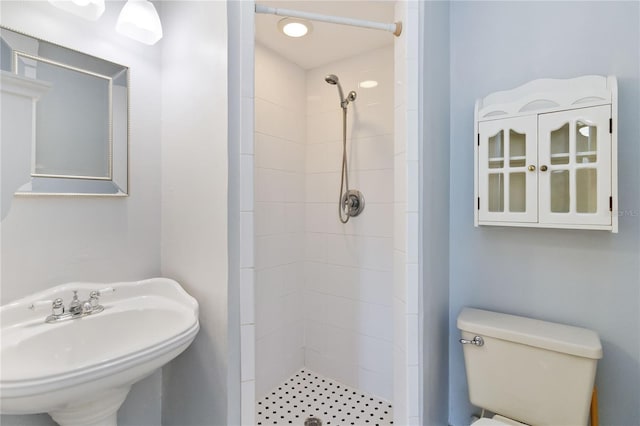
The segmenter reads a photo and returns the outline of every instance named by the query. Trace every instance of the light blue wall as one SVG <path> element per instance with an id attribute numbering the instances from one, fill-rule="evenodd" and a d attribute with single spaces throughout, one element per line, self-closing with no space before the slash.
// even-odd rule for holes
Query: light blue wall
<path id="1" fill-rule="evenodd" d="M 599 364 L 597 378 L 600 401 L 600 423 L 604 425 L 637 425 L 640 418 L 640 175 L 640 2 L 451 2 L 451 32 L 450 261 L 450 424 L 467 425 L 473 409 L 468 402 L 465 373 L 455 321 L 462 306 L 472 306 L 583 326 L 598 331 L 603 344 L 604 357 Z M 473 227 L 473 111 L 475 99 L 498 90 L 509 89 L 538 78 L 568 78 L 586 74 L 617 75 L 619 87 L 619 178 L 620 234 L 592 231 Z"/>
<path id="2" fill-rule="evenodd" d="M 422 290 L 422 334 L 423 338 L 422 411 L 421 416 L 422 424 L 432 426 L 447 424 L 448 414 L 448 351 L 448 347 L 449 249 L 449 187 L 448 183 L 449 167 L 449 51 L 449 3 L 445 1 L 430 1 L 423 4 L 424 22 L 422 38 L 423 61 L 422 118 L 422 152 L 423 164 L 421 180 L 424 217 L 422 221 L 422 251 L 423 267 L 421 272 Z"/>

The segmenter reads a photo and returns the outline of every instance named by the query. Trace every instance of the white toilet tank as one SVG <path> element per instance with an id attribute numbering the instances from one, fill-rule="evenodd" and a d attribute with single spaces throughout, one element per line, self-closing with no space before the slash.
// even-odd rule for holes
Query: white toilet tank
<path id="1" fill-rule="evenodd" d="M 536 426 L 570 426 L 587 425 L 592 391 L 596 372 L 597 360 L 602 357 L 602 347 L 597 333 L 588 329 L 471 308 L 463 308 L 457 319 L 457 326 L 461 331 L 462 339 L 473 340 L 475 336 L 480 336 L 484 342 L 482 346 L 474 344 L 463 344 L 463 349 L 470 401 L 474 405 L 517 421 Z"/>

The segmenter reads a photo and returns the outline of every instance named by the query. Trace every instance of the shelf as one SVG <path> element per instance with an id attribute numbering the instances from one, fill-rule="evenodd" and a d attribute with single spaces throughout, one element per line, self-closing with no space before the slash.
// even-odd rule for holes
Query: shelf
<path id="1" fill-rule="evenodd" d="M 490 163 L 504 161 L 504 157 L 490 157 L 489 160 Z M 526 157 L 524 156 L 514 156 L 509 158 L 510 161 L 513 161 L 526 160 Z"/>

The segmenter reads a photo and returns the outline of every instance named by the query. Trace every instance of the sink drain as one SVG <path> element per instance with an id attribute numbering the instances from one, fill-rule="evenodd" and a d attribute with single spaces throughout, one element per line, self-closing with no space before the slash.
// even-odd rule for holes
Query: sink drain
<path id="1" fill-rule="evenodd" d="M 306 419 L 304 423 L 304 426 L 322 426 L 322 422 L 321 419 L 314 417 L 310 417 Z"/>

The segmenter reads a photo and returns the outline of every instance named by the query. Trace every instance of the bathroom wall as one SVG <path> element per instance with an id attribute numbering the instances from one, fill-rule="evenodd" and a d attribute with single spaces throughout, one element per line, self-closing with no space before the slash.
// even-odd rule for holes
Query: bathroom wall
<path id="1" fill-rule="evenodd" d="M 388 46 L 307 71 L 306 187 L 304 255 L 305 259 L 305 364 L 312 370 L 388 400 L 392 399 L 393 316 L 392 311 L 393 281 L 393 213 L 394 109 L 393 46 Z M 342 112 L 337 88 L 326 83 L 324 78 L 328 73 L 339 76 L 345 95 L 352 90 L 357 91 L 357 99 L 348 107 L 348 128 L 349 188 L 361 190 L 365 199 L 365 209 L 361 215 L 351 219 L 345 226 L 338 220 L 338 202 L 342 153 Z M 370 89 L 360 88 L 357 83 L 365 80 L 378 80 L 378 86 Z"/>
<path id="2" fill-rule="evenodd" d="M 75 197 L 43 197 L 13 198 L 11 209 L 1 224 L 1 299 L 3 303 L 58 284 L 81 280 L 107 282 L 141 279 L 160 275 L 160 128 L 160 48 L 146 46 L 119 35 L 114 31 L 115 21 L 124 2 L 107 2 L 105 14 L 99 21 L 90 22 L 62 11 L 43 1 L 1 1 L 0 6 L 0 23 L 4 26 L 131 67 L 130 112 L 131 127 L 130 140 L 130 196 L 125 198 Z M 119 425 L 160 425 L 160 386 L 161 376 L 159 372 L 135 385 L 119 415 Z M 52 425 L 52 420 L 46 415 L 31 416 L 1 416 L 2 425 Z M 2 140 L 2 155 L 11 155 L 6 145 L 9 141 Z"/>
<path id="3" fill-rule="evenodd" d="M 240 317 L 238 305 L 229 303 L 228 264 L 228 197 L 227 188 L 228 178 L 227 27 L 227 6 L 225 2 L 176 1 L 162 3 L 162 22 L 165 36 L 162 41 L 162 159 L 162 199 L 161 206 L 162 220 L 161 241 L 162 275 L 176 279 L 200 304 L 200 332 L 189 349 L 164 370 L 163 378 L 162 425 L 229 425 L 232 414 L 228 408 L 233 404 L 228 395 L 240 381 L 237 376 L 230 379 L 231 371 L 239 371 L 239 359 L 229 355 L 235 349 L 230 346 L 235 336 L 229 336 L 230 318 Z"/>
<path id="4" fill-rule="evenodd" d="M 422 357 L 422 424 L 432 426 L 448 424 L 448 334 L 449 278 L 449 142 L 449 93 L 450 89 L 449 50 L 449 3 L 441 1 L 424 2 L 422 10 L 424 20 L 421 49 L 424 53 L 420 73 L 423 77 L 422 104 L 422 174 L 420 178 L 422 199 L 422 267 L 420 281 L 422 285 L 421 334 L 423 338 Z"/>
<path id="5" fill-rule="evenodd" d="M 304 70 L 270 50 L 258 44 L 255 50 L 256 79 L 255 84 L 255 238 L 255 301 L 255 346 L 256 396 L 260 398 L 304 365 L 304 324 L 302 320 L 302 292 L 304 280 L 305 178 L 305 165 L 306 83 Z"/>
<path id="6" fill-rule="evenodd" d="M 598 387 L 600 423 L 610 425 L 636 425 L 640 416 L 640 249 L 640 170 L 637 166 L 640 159 L 640 2 L 451 2 L 451 41 L 450 258 L 450 423 L 457 426 L 467 424 L 474 409 L 469 405 L 461 349 L 457 341 L 456 317 L 463 306 L 473 306 L 587 327 L 599 332 L 605 356 L 599 363 L 596 383 Z M 568 78 L 586 74 L 617 75 L 619 88 L 619 234 L 592 231 L 473 227 L 473 111 L 475 99 L 498 90 L 510 89 L 537 78 Z"/>

